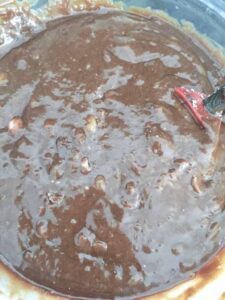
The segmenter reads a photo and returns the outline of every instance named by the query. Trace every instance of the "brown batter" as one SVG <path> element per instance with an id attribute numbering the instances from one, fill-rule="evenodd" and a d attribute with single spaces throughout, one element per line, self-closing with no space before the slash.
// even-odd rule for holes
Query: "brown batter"
<path id="1" fill-rule="evenodd" d="M 182 105 L 170 93 L 175 87 L 183 85 L 208 93 L 221 83 L 220 67 L 207 51 L 195 41 L 165 21 L 155 17 L 147 18 L 122 12 L 109 12 L 104 14 L 92 13 L 70 17 L 49 23 L 46 30 L 18 48 L 13 50 L 0 61 L 0 168 L 0 252 L 3 260 L 22 275 L 36 283 L 67 295 L 108 298 L 149 294 L 162 290 L 191 276 L 219 249 L 224 246 L 224 177 L 222 165 L 221 142 L 217 148 L 217 135 L 213 131 L 200 129 Z"/>

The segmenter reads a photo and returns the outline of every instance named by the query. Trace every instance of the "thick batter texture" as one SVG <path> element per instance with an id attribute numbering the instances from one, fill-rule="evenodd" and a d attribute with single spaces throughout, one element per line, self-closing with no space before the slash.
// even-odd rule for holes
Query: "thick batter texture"
<path id="1" fill-rule="evenodd" d="M 91 13 L 78 15 L 49 23 L 46 30 L 21 46 L 13 50 L 0 61 L 0 256 L 16 271 L 35 283 L 65 295 L 108 298 L 149 294 L 165 289 L 191 276 L 219 249 L 224 245 L 224 171 L 222 167 L 221 143 L 218 143 L 218 135 L 210 126 L 206 131 L 199 128 L 185 109 L 173 96 L 172 92 L 175 87 L 184 86 L 208 93 L 221 83 L 220 66 L 199 43 L 164 20 L 156 17 L 147 18 L 116 11 L 101 14 Z"/>

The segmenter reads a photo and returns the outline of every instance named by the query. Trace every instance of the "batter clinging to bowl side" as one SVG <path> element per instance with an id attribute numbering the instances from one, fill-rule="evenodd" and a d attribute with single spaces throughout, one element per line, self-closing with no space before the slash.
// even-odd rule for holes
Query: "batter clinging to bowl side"
<path id="1" fill-rule="evenodd" d="M 109 12 L 103 14 L 91 13 L 70 17 L 49 23 L 47 29 L 28 42 L 13 50 L 0 61 L 1 77 L 0 86 L 0 164 L 0 252 L 14 269 L 34 282 L 57 292 L 76 296 L 109 298 L 157 292 L 187 278 L 202 266 L 220 246 L 224 234 L 223 195 L 224 176 L 220 168 L 222 157 L 217 132 L 209 125 L 207 130 L 203 130 L 195 124 L 187 111 L 173 96 L 171 92 L 176 86 L 185 86 L 209 93 L 220 84 L 220 67 L 210 54 L 183 32 L 158 17 L 147 18 L 122 12 Z"/>

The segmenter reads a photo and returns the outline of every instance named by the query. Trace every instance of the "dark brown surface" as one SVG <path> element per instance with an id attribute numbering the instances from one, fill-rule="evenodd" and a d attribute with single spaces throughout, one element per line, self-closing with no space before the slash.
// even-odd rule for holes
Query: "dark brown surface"
<path id="1" fill-rule="evenodd" d="M 224 196 L 223 143 L 217 144 L 218 135 L 212 130 L 201 130 L 171 93 L 174 87 L 185 85 L 209 94 L 220 82 L 220 68 L 207 52 L 202 50 L 187 36 L 164 21 L 157 18 L 148 19 L 120 12 L 99 15 L 95 13 L 69 18 L 49 24 L 48 29 L 29 42 L 14 50 L 0 61 L 2 77 L 0 95 L 0 168 L 0 251 L 14 268 L 31 280 L 61 293 L 79 296 L 111 298 L 161 290 L 189 277 L 196 270 L 217 250 L 223 246 L 224 226 Z"/>

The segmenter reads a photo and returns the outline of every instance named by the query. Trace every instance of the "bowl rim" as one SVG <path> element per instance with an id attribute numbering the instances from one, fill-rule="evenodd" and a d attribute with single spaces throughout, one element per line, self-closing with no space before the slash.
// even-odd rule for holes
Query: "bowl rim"
<path id="1" fill-rule="evenodd" d="M 193 277 L 166 290 L 152 295 L 150 296 L 136 297 L 140 299 L 151 300 L 201 300 L 205 299 L 216 300 L 225 300 L 225 247 L 214 256 L 214 257 L 210 259 L 208 263 L 197 272 L 195 273 Z M 78 299 L 77 297 L 67 296 L 56 293 L 49 289 L 40 286 L 30 281 L 21 275 L 11 270 L 10 266 L 3 259 L 0 263 L 0 300 L 59 300 Z M 101 7 L 104 1 L 104 8 L 121 8 L 120 3 L 115 7 L 110 0 L 99 0 L 95 0 L 95 8 L 98 1 L 100 1 Z M 217 12 L 225 19 L 225 4 L 222 0 L 217 0 L 218 2 Z M 86 6 L 77 4 L 76 11 L 83 10 L 93 10 L 93 6 L 86 0 Z M 198 0 L 204 4 L 212 4 L 211 9 L 216 9 L 213 4 L 213 0 Z M 14 5 L 16 0 L 6 0 L 5 3 L 8 10 L 8 5 Z M 221 7 L 224 9 L 221 13 Z M 15 9 L 18 9 L 17 4 Z"/>

